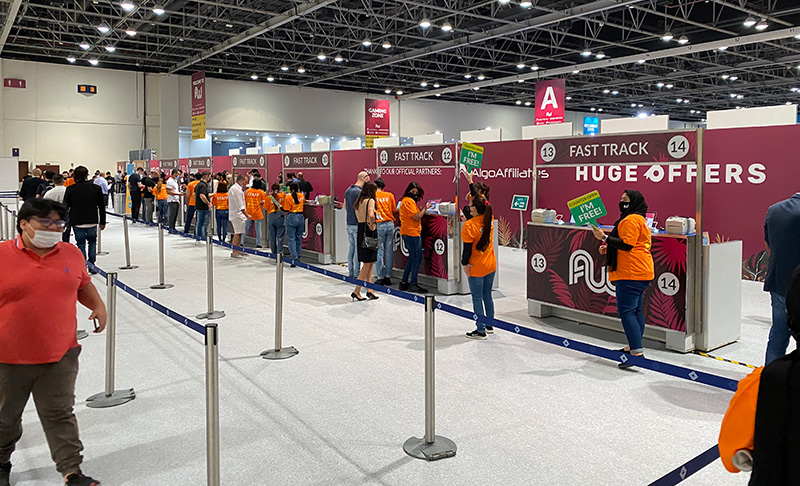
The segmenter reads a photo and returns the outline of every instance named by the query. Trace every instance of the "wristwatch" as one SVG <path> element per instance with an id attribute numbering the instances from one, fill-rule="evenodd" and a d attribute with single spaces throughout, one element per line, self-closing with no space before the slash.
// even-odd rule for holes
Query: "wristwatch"
<path id="1" fill-rule="evenodd" d="M 605 242 L 607 240 L 608 236 L 609 235 L 605 235 L 602 237 L 602 241 Z"/>

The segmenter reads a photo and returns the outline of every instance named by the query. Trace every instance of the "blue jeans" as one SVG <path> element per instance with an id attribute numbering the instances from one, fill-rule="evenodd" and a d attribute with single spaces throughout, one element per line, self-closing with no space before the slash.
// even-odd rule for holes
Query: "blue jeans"
<path id="1" fill-rule="evenodd" d="M 377 232 L 379 245 L 376 265 L 377 277 L 380 279 L 391 277 L 393 265 L 394 226 L 394 221 L 386 221 L 377 223 Z"/>
<path id="2" fill-rule="evenodd" d="M 225 242 L 227 235 L 228 220 L 229 210 L 216 210 L 215 214 L 216 214 L 217 233 L 219 241 Z"/>
<path id="3" fill-rule="evenodd" d="M 166 226 L 168 222 L 168 202 L 165 198 L 164 200 L 157 200 L 158 219 L 157 223 L 161 223 Z"/>
<path id="4" fill-rule="evenodd" d="M 357 258 L 357 233 L 358 225 L 347 225 L 346 229 L 348 237 L 349 246 L 348 253 L 348 275 L 352 278 L 357 278 L 360 272 L 360 264 Z"/>
<path id="5" fill-rule="evenodd" d="M 491 321 L 494 317 L 494 306 L 492 296 L 492 288 L 495 275 L 495 271 L 482 277 L 468 277 L 468 281 L 472 298 L 474 313 L 478 316 L 484 316 L 488 318 L 491 326 Z M 485 333 L 486 323 L 481 320 L 476 320 L 476 325 L 478 333 Z"/>
<path id="6" fill-rule="evenodd" d="M 191 205 L 193 206 L 188 206 L 186 216 L 186 221 L 185 225 L 184 230 L 185 233 L 189 233 L 190 227 L 195 214 L 195 206 Z"/>
<path id="7" fill-rule="evenodd" d="M 268 229 L 269 245 L 272 253 L 276 254 L 283 251 L 283 247 L 285 232 L 285 214 L 279 210 L 275 212 L 271 213 L 267 216 Z"/>
<path id="8" fill-rule="evenodd" d="M 197 222 L 195 230 L 195 235 L 202 238 L 206 238 L 208 234 L 208 219 L 210 215 L 210 210 L 196 210 L 197 218 Z"/>
<path id="9" fill-rule="evenodd" d="M 417 284 L 418 273 L 422 260 L 422 246 L 421 237 L 417 236 L 416 237 L 412 236 L 402 235 L 402 240 L 409 254 L 408 260 L 404 270 L 401 282 L 413 285 Z"/>
<path id="10" fill-rule="evenodd" d="M 256 241 L 256 246 L 262 246 L 263 226 L 263 218 L 256 220 L 247 220 L 245 223 L 245 234 L 248 234 L 251 226 L 255 223 Z"/>
<path id="11" fill-rule="evenodd" d="M 622 280 L 615 281 L 616 287 L 616 292 L 617 308 L 630 349 L 631 353 L 643 353 L 642 339 L 645 327 L 645 322 L 643 316 L 643 295 L 646 288 L 650 285 L 650 281 Z"/>
<path id="12" fill-rule="evenodd" d="M 86 228 L 72 227 L 75 237 L 77 246 L 82 253 L 85 259 L 92 263 L 96 263 L 97 235 L 98 228 L 95 226 L 90 228 Z M 88 256 L 87 253 L 87 241 L 88 243 Z"/>
<path id="13" fill-rule="evenodd" d="M 786 303 L 786 297 L 774 292 L 770 292 L 771 296 L 772 318 L 772 325 L 770 330 L 765 359 L 765 366 L 777 359 L 784 357 L 790 340 L 790 333 L 787 322 Z"/>
<path id="14" fill-rule="evenodd" d="M 305 222 L 303 214 L 299 213 L 291 213 L 286 216 L 286 229 L 288 244 L 290 255 L 293 260 L 299 260 L 301 255 L 302 243 Z"/>

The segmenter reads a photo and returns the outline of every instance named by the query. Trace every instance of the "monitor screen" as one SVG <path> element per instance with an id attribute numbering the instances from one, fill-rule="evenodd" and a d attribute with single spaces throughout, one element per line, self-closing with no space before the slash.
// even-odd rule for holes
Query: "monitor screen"
<path id="1" fill-rule="evenodd" d="M 658 213 L 654 212 L 649 212 L 647 213 L 646 214 L 646 222 L 648 227 L 650 228 L 654 228 L 656 215 Z"/>
<path id="2" fill-rule="evenodd" d="M 441 203 L 441 199 L 428 199 L 427 204 L 431 204 L 431 210 L 430 208 L 428 212 L 430 213 L 434 213 L 438 214 L 439 212 L 439 204 Z"/>

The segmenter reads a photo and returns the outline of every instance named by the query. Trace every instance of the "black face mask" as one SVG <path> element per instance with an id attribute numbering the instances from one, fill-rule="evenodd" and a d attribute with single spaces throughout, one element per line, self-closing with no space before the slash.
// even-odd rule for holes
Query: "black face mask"
<path id="1" fill-rule="evenodd" d="M 419 194 L 411 193 L 410 196 L 413 200 L 418 201 L 421 199 Z"/>
<path id="2" fill-rule="evenodd" d="M 623 213 L 628 210 L 630 206 L 630 202 L 626 202 L 620 201 L 619 204 L 619 208 L 621 213 Z"/>

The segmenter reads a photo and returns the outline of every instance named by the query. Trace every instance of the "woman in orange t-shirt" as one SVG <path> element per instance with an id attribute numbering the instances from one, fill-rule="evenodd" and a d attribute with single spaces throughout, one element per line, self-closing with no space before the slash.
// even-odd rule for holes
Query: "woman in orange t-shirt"
<path id="1" fill-rule="evenodd" d="M 494 306 L 492 296 L 492 289 L 497 265 L 493 242 L 493 212 L 492 207 L 482 195 L 475 195 L 467 207 L 470 217 L 462 226 L 461 236 L 464 244 L 461 262 L 468 279 L 475 315 L 481 317 L 486 316 L 486 320 L 476 319 L 476 330 L 466 334 L 467 338 L 486 340 L 486 333 L 493 333 L 493 327 L 491 323 L 494 316 Z"/>
<path id="2" fill-rule="evenodd" d="M 284 210 L 288 213 L 286 217 L 286 228 L 287 242 L 292 260 L 299 260 L 301 255 L 302 243 L 305 221 L 303 213 L 305 200 L 303 193 L 299 192 L 299 183 L 293 182 L 289 185 L 290 193 L 284 197 L 283 206 Z M 294 262 L 289 267 L 295 267 Z"/>
<path id="3" fill-rule="evenodd" d="M 217 227 L 218 239 L 222 242 L 226 242 L 229 210 L 228 199 L 228 186 L 226 181 L 220 181 L 217 187 L 217 191 L 212 196 L 211 201 L 215 208 L 215 212 Z"/>
<path id="4" fill-rule="evenodd" d="M 158 181 L 154 190 L 153 190 L 156 200 L 158 215 L 158 222 L 167 225 L 168 213 L 168 195 L 165 181 L 163 177 L 159 177 Z"/>
<path id="5" fill-rule="evenodd" d="M 263 213 L 262 209 L 266 201 L 266 195 L 265 191 L 259 188 L 251 187 L 245 191 L 245 203 L 246 207 L 245 211 L 248 218 L 245 224 L 245 236 L 249 233 L 251 225 L 255 225 L 256 241 L 256 248 L 262 248 L 263 222 Z"/>
<path id="6" fill-rule="evenodd" d="M 421 220 L 432 204 L 427 204 L 421 211 L 417 205 L 424 195 L 422 187 L 416 182 L 410 182 L 402 197 L 399 209 L 399 216 L 401 225 L 400 232 L 403 243 L 409 254 L 408 260 L 399 286 L 399 290 L 422 293 L 427 291 L 417 284 L 417 277 L 422 258 Z"/>
<path id="7" fill-rule="evenodd" d="M 600 228 L 593 226 L 594 237 L 606 243 L 600 247 L 600 254 L 606 254 L 609 279 L 615 283 L 617 307 L 629 345 L 619 351 L 637 356 L 643 356 L 642 338 L 645 327 L 643 312 L 643 294 L 654 278 L 654 266 L 651 250 L 652 243 L 651 232 L 645 220 L 648 207 L 642 194 L 634 190 L 625 190 L 622 195 L 619 205 L 621 215 L 610 234 L 606 235 Z M 619 367 L 624 370 L 633 366 L 627 363 L 620 363 Z"/>

